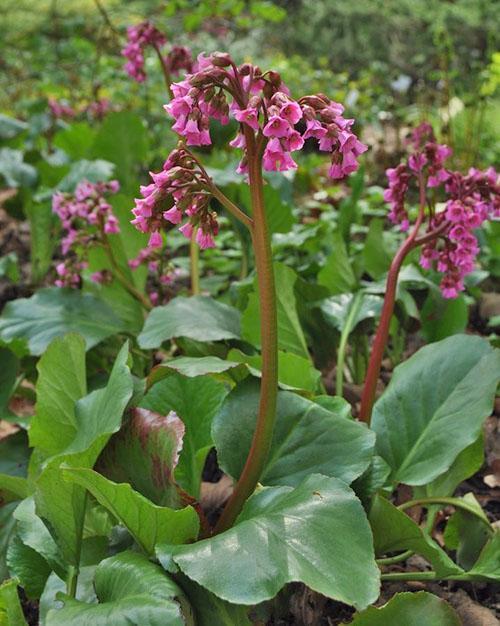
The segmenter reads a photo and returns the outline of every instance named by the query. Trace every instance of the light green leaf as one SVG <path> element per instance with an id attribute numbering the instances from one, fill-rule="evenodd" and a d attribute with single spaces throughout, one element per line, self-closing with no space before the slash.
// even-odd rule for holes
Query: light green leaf
<path id="1" fill-rule="evenodd" d="M 500 531 L 497 529 L 493 536 L 490 539 L 481 552 L 477 561 L 469 574 L 482 578 L 495 581 L 496 582 L 500 582 Z"/>
<path id="2" fill-rule="evenodd" d="M 187 576 L 222 599 L 235 604 L 252 605 L 272 598 L 287 582 L 300 581 L 317 592 L 360 609 L 375 601 L 379 592 L 379 571 L 374 560 L 371 533 L 361 504 L 350 489 L 339 480 L 319 475 L 310 475 L 295 489 L 289 487 L 267 488 L 252 496 L 247 502 L 234 527 L 212 538 L 185 546 L 160 546 L 157 550 L 160 561 L 167 567 L 174 561 Z"/>
<path id="3" fill-rule="evenodd" d="M 297 279 L 296 273 L 290 268 L 280 263 L 273 264 L 276 287 L 278 325 L 278 346 L 280 350 L 291 352 L 305 358 L 310 358 L 306 342 L 297 313 L 294 286 Z M 256 289 L 249 297 L 248 304 L 242 318 L 242 332 L 243 338 L 260 348 L 260 309 L 258 293 Z"/>
<path id="4" fill-rule="evenodd" d="M 326 318 L 338 331 L 342 332 L 347 321 L 355 299 L 355 294 L 342 294 L 344 295 L 333 296 L 322 301 L 320 307 Z M 381 312 L 383 301 L 380 297 L 368 294 L 362 294 L 361 301 L 355 315 L 351 322 L 351 328 L 353 329 L 361 322 L 367 319 L 377 318 Z"/>
<path id="5" fill-rule="evenodd" d="M 364 269 L 369 273 L 372 278 L 376 280 L 382 277 L 389 268 L 392 258 L 392 256 L 385 237 L 384 228 L 384 221 L 380 219 L 372 219 L 369 226 L 369 230 L 366 238 L 363 250 L 363 261 Z"/>
<path id="6" fill-rule="evenodd" d="M 143 626 L 186 626 L 179 605 L 175 600 L 182 596 L 182 592 L 162 571 L 160 567 L 148 561 L 145 556 L 131 552 L 123 552 L 101 562 L 96 570 L 94 585 L 99 604 L 89 604 L 60 594 L 58 598 L 64 602 L 63 608 L 48 610 L 45 626 L 129 626 L 133 624 Z"/>
<path id="7" fill-rule="evenodd" d="M 185 425 L 185 432 L 183 440 L 183 446 L 175 473 L 176 481 L 189 493 L 194 497 L 198 498 L 202 470 L 205 462 L 206 456 L 213 445 L 211 430 L 212 419 L 219 409 L 228 391 L 224 385 L 208 377 L 199 377 L 189 378 L 176 373 L 154 384 L 141 402 L 141 407 L 163 414 L 174 411 Z"/>
<path id="8" fill-rule="evenodd" d="M 115 166 L 109 161 L 99 159 L 95 160 L 89 160 L 83 159 L 73 163 L 68 174 L 57 184 L 56 189 L 63 192 L 73 192 L 78 184 L 83 180 L 87 180 L 94 183 L 108 180 L 112 176 Z"/>
<path id="9" fill-rule="evenodd" d="M 392 468 L 392 481 L 415 485 L 423 485 L 433 480 L 450 468 L 457 455 L 478 438 L 484 420 L 491 412 L 495 391 L 500 375 L 500 351 L 493 350 L 485 340 L 474 336 L 458 335 L 424 347 L 404 363 L 396 368 L 388 388 L 374 406 L 372 428 L 377 434 L 377 451 Z"/>
<path id="10" fill-rule="evenodd" d="M 443 600 L 429 593 L 422 591 L 413 593 L 407 592 L 397 594 L 387 603 L 381 607 L 370 607 L 355 616 L 349 626 L 397 626 L 452 626 L 461 626 L 461 621 L 453 609 Z"/>
<path id="11" fill-rule="evenodd" d="M 12 415 L 8 407 L 9 402 L 17 383 L 17 375 L 19 364 L 19 360 L 13 352 L 7 348 L 0 347 L 0 419 L 4 419 Z"/>
<path id="12" fill-rule="evenodd" d="M 41 595 L 47 580 L 51 572 L 51 568 L 45 559 L 37 552 L 30 547 L 24 544 L 18 535 L 14 535 L 9 544 L 7 552 L 7 564 L 10 575 L 17 578 L 29 598 L 36 599 Z"/>
<path id="13" fill-rule="evenodd" d="M 286 388 L 300 389 L 308 391 L 312 394 L 317 392 L 319 388 L 321 376 L 321 372 L 315 368 L 311 362 L 310 358 L 305 358 L 291 352 L 284 352 L 280 350 L 278 353 L 278 373 L 279 383 Z M 247 355 L 237 349 L 231 349 L 228 354 L 228 358 L 239 362 L 248 364 L 251 368 L 252 374 L 261 376 L 262 358 L 260 355 Z"/>
<path id="14" fill-rule="evenodd" d="M 157 506 L 132 488 L 128 483 L 114 483 L 91 469 L 73 469 L 63 469 L 62 475 L 65 479 L 86 489 L 129 530 L 133 537 L 146 553 L 153 554 L 155 546 L 159 543 L 179 544 L 195 540 L 199 530 L 199 520 L 196 512 L 190 505 L 180 510 Z"/>
<path id="15" fill-rule="evenodd" d="M 153 368 L 148 377 L 148 386 L 151 386 L 160 380 L 169 376 L 173 372 L 177 372 L 182 375 L 188 377 L 194 377 L 212 374 L 215 378 L 226 373 L 233 374 L 237 376 L 244 376 L 247 369 L 242 363 L 237 360 L 225 360 L 215 356 L 206 356 L 204 357 L 178 357 L 165 362 Z M 230 351 L 229 354 L 234 356 L 234 351 Z M 228 379 L 225 375 L 222 379 Z"/>
<path id="16" fill-rule="evenodd" d="M 189 298 L 178 296 L 164 306 L 154 308 L 148 316 L 143 330 L 138 338 L 139 345 L 143 348 L 158 348 L 164 341 L 177 337 L 185 337 L 199 341 L 215 341 L 240 338 L 240 315 L 237 309 L 218 302 L 209 297 L 195 296 Z"/>
<path id="17" fill-rule="evenodd" d="M 314 402 L 288 391 L 279 391 L 276 424 L 270 453 L 260 481 L 266 485 L 296 485 L 311 473 L 320 473 L 338 478 L 347 483 L 351 482 L 365 471 L 369 464 L 373 453 L 374 443 L 373 433 L 360 424 L 324 409 Z M 229 395 L 214 419 L 212 431 L 218 454 L 218 460 L 223 470 L 234 478 L 238 478 L 241 472 L 251 444 L 258 409 L 260 381 L 249 377 L 238 385 Z"/>
<path id="18" fill-rule="evenodd" d="M 53 253 L 58 240 L 55 234 L 55 222 L 54 215 L 50 201 L 40 202 L 30 201 L 25 204 L 25 211 L 29 221 L 30 229 L 30 241 L 31 247 L 30 251 L 32 280 L 36 283 L 39 283 L 47 273 L 51 265 Z"/>
<path id="19" fill-rule="evenodd" d="M 90 294 L 85 294 L 78 290 L 51 287 L 39 290 L 32 297 L 19 299 L 7 303 L 0 318 L 0 338 L 8 342 L 15 338 L 27 339 L 31 354 L 36 355 L 42 354 L 52 339 L 70 332 L 80 333 L 84 338 L 88 349 L 111 335 L 121 332 L 123 328 L 123 323 L 108 306 Z"/>

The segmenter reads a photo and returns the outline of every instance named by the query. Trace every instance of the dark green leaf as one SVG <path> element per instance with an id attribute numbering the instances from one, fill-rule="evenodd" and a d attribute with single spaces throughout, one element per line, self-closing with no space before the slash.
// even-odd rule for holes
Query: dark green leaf
<path id="1" fill-rule="evenodd" d="M 303 478 L 315 472 L 339 478 L 348 483 L 363 473 L 370 463 L 374 445 L 373 433 L 358 423 L 335 414 L 300 396 L 286 391 L 279 391 L 278 396 L 277 417 L 271 450 L 261 480 L 265 485 L 297 485 Z M 218 460 L 224 470 L 235 479 L 239 477 L 249 450 L 254 430 L 258 409 L 260 381 L 249 377 L 241 383 L 230 393 L 213 422 L 213 435 L 218 453 Z"/>
<path id="2" fill-rule="evenodd" d="M 455 334 L 464 332 L 467 326 L 468 320 L 468 307 L 464 296 L 462 295 L 455 299 L 447 299 L 443 298 L 437 289 L 431 289 L 428 295 L 421 312 L 422 333 L 428 342 L 435 342 Z"/>
<path id="3" fill-rule="evenodd" d="M 176 337 L 185 337 L 199 341 L 214 341 L 240 338 L 240 316 L 237 309 L 215 301 L 211 298 L 202 296 L 195 296 L 188 298 L 178 296 L 165 306 L 157 307 L 151 311 L 147 319 L 143 330 L 138 338 L 139 345 L 143 348 L 158 348 L 164 341 Z"/>
<path id="4" fill-rule="evenodd" d="M 478 438 L 484 420 L 491 412 L 494 396 L 500 373 L 500 351 L 493 351 L 487 341 L 474 336 L 458 335 L 424 347 L 404 363 L 396 368 L 388 388 L 374 406 L 372 427 L 377 434 L 377 451 L 392 468 L 391 480 L 412 485 L 424 485 L 444 473 L 452 464 L 458 454 Z"/>
<path id="5" fill-rule="evenodd" d="M 372 219 L 370 223 L 368 234 L 363 249 L 363 259 L 364 269 L 369 273 L 372 278 L 376 280 L 382 277 L 389 268 L 392 259 L 392 255 L 388 249 L 387 243 L 384 236 L 384 225 L 383 220 L 376 219 Z"/>
<path id="6" fill-rule="evenodd" d="M 361 504 L 350 489 L 339 480 L 319 475 L 310 475 L 297 488 L 284 487 L 263 489 L 248 500 L 234 527 L 212 538 L 186 546 L 160 546 L 157 551 L 161 563 L 168 568 L 173 560 L 188 577 L 228 602 L 247 605 L 260 603 L 273 597 L 288 582 L 299 581 L 322 594 L 361 609 L 376 600 L 379 592 L 379 571 L 374 560 L 371 533 Z"/>
<path id="7" fill-rule="evenodd" d="M 305 358 L 309 358 L 307 346 L 297 313 L 294 286 L 298 276 L 292 269 L 280 263 L 273 264 L 275 280 L 278 316 L 278 345 L 281 350 L 291 352 Z M 249 297 L 248 304 L 242 318 L 242 337 L 256 346 L 260 346 L 260 309 L 258 293 L 256 289 Z"/>

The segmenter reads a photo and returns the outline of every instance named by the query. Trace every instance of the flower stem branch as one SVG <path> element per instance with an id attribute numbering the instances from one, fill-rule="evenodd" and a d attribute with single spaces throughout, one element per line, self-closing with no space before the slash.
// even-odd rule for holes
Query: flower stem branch
<path id="1" fill-rule="evenodd" d="M 256 425 L 250 449 L 242 473 L 228 502 L 213 532 L 219 533 L 229 528 L 233 524 L 247 499 L 253 493 L 263 472 L 271 446 L 276 414 L 278 382 L 277 308 L 270 236 L 267 223 L 263 198 L 263 184 L 261 158 L 257 152 L 253 132 L 245 130 L 248 152 L 249 176 L 253 215 L 252 236 L 258 282 L 261 322 L 262 373 L 259 405 Z"/>
<path id="2" fill-rule="evenodd" d="M 109 239 L 106 234 L 102 231 L 102 243 L 107 256 L 113 269 L 116 278 L 128 293 L 138 301 L 148 311 L 152 310 L 152 305 L 148 298 L 135 287 L 125 276 L 114 255 Z"/>
<path id="3" fill-rule="evenodd" d="M 169 68 L 161 52 L 160 47 L 155 43 L 153 46 L 158 57 L 162 70 L 166 87 L 171 100 L 173 98 L 172 85 L 172 80 Z"/>
<path id="4" fill-rule="evenodd" d="M 419 245 L 417 237 L 425 215 L 425 188 L 422 175 L 420 175 L 420 202 L 418 216 L 411 234 L 406 238 L 393 259 L 389 269 L 380 321 L 378 326 L 373 345 L 362 395 L 359 419 L 369 425 L 371 420 L 372 411 L 385 348 L 388 340 L 392 315 L 394 310 L 399 272 L 406 257 L 412 249 Z"/>

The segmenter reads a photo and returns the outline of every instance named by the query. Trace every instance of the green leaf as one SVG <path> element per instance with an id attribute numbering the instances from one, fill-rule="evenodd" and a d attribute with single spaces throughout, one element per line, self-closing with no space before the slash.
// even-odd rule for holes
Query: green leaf
<path id="1" fill-rule="evenodd" d="M 378 491 L 384 487 L 391 472 L 391 469 L 385 461 L 378 455 L 374 455 L 369 466 L 362 475 L 353 482 L 352 487 L 357 495 L 365 505 L 369 503 L 371 499 Z"/>
<path id="2" fill-rule="evenodd" d="M 31 187 L 35 185 L 37 178 L 37 169 L 24 161 L 24 156 L 22 151 L 5 147 L 0 149 L 0 176 L 5 180 L 5 186 L 13 188 L 18 188 Z"/>
<path id="3" fill-rule="evenodd" d="M 477 440 L 462 451 L 453 462 L 450 468 L 445 472 L 426 485 L 414 489 L 415 497 L 440 496 L 449 496 L 453 494 L 458 485 L 472 476 L 481 468 L 484 460 L 484 442 L 482 434 Z"/>
<path id="4" fill-rule="evenodd" d="M 75 415 L 75 403 L 86 394 L 85 349 L 85 341 L 81 335 L 73 334 L 68 334 L 52 341 L 37 364 L 38 376 L 36 387 L 37 402 L 36 407 L 36 413 L 31 422 L 29 433 L 30 445 L 39 449 L 48 457 L 61 452 L 73 441 L 77 431 L 77 423 Z"/>
<path id="5" fill-rule="evenodd" d="M 9 502 L 0 506 L 0 580 L 3 580 L 9 576 L 6 561 L 6 555 L 9 543 L 15 532 L 15 520 L 13 516 L 13 513 L 18 503 L 16 502 Z"/>
<path id="6" fill-rule="evenodd" d="M 360 424 L 333 413 L 313 402 L 291 392 L 279 391 L 276 424 L 270 453 L 260 481 L 266 485 L 296 485 L 308 475 L 315 472 L 338 478 L 349 483 L 362 474 L 369 465 L 374 447 L 373 433 Z M 229 395 L 214 420 L 212 431 L 218 454 L 218 460 L 223 470 L 236 479 L 242 471 L 250 446 L 255 427 L 260 391 L 260 381 L 249 377 L 238 385 Z"/>
<path id="7" fill-rule="evenodd" d="M 247 369 L 242 363 L 237 360 L 225 360 L 215 356 L 206 356 L 204 357 L 179 357 L 172 359 L 157 366 L 151 371 L 148 377 L 148 386 L 150 386 L 175 372 L 187 377 L 194 377 L 212 374 L 215 378 L 228 372 L 230 373 L 235 370 L 234 375 L 242 377 Z M 234 351 L 230 351 L 230 354 L 234 355 Z M 228 377 L 224 376 L 221 379 L 225 379 Z"/>
<path id="8" fill-rule="evenodd" d="M 321 377 L 321 372 L 312 365 L 310 358 L 305 358 L 290 352 L 284 352 L 280 350 L 278 353 L 278 371 L 279 383 L 286 388 L 290 388 L 308 391 L 313 394 L 317 392 L 319 388 Z M 262 359 L 261 355 L 247 355 L 237 349 L 231 349 L 228 354 L 228 358 L 248 364 L 251 368 L 251 373 L 260 377 L 262 365 Z"/>
<path id="9" fill-rule="evenodd" d="M 152 310 L 147 319 L 143 330 L 138 338 L 140 347 L 147 349 L 160 347 L 164 341 L 177 337 L 185 337 L 202 342 L 223 340 L 240 338 L 240 315 L 237 309 L 203 296 L 183 297 L 179 296 L 170 301 L 166 306 L 157 307 Z"/>
<path id="10" fill-rule="evenodd" d="M 373 533 L 376 556 L 382 556 L 395 551 L 413 550 L 425 558 L 433 567 L 439 577 L 461 574 L 463 570 L 457 566 L 439 546 L 407 515 L 398 509 L 386 499 L 377 494 L 373 500 L 369 515 L 369 520 Z"/>
<path id="11" fill-rule="evenodd" d="M 340 232 L 337 231 L 332 234 L 333 240 L 333 247 L 331 252 L 327 258 L 326 263 L 318 274 L 318 283 L 328 288 L 333 295 L 338 294 L 350 293 L 355 290 L 357 284 L 357 280 L 352 267 L 352 263 L 349 258 L 344 240 Z"/>
<path id="12" fill-rule="evenodd" d="M 133 393 L 133 383 L 127 363 L 129 345 L 125 344 L 118 355 L 105 388 L 96 390 L 77 401 L 75 413 L 76 429 L 75 438 L 62 452 L 50 458 L 45 464 L 36 482 L 35 502 L 38 514 L 48 521 L 66 560 L 71 564 L 78 565 L 79 559 L 79 538 L 82 533 L 85 510 L 85 490 L 62 480 L 61 463 L 72 467 L 91 468 L 112 434 L 120 428 L 122 415 Z M 57 442 L 58 436 L 55 432 L 53 437 Z M 64 369 L 64 363 L 60 363 L 59 367 Z"/>
<path id="13" fill-rule="evenodd" d="M 121 111 L 108 114 L 97 134 L 92 150 L 92 155 L 97 158 L 105 159 L 115 164 L 117 175 L 124 184 L 129 184 L 139 166 L 144 162 L 147 157 L 149 148 L 148 134 L 142 118 L 135 113 L 128 111 Z"/>
<path id="14" fill-rule="evenodd" d="M 364 268 L 370 275 L 373 279 L 377 280 L 383 276 L 388 269 L 392 260 L 392 256 L 388 248 L 384 235 L 384 224 L 383 220 L 377 219 L 372 219 L 369 226 L 369 230 L 366 238 L 363 250 L 363 262 Z"/>
<path id="15" fill-rule="evenodd" d="M 29 127 L 27 123 L 4 114 L 0 114 L 0 138 L 3 140 L 8 140 L 13 138 L 20 134 Z"/>
<path id="16" fill-rule="evenodd" d="M 0 586 L 0 624 L 3 626 L 28 626 L 24 616 L 17 591 L 18 580 L 14 579 L 3 582 Z"/>
<path id="17" fill-rule="evenodd" d="M 468 308 L 465 297 L 461 294 L 458 298 L 452 299 L 447 299 L 443 298 L 438 289 L 431 289 L 421 311 L 421 316 L 422 332 L 427 342 L 435 342 L 455 334 L 464 332 L 468 323 Z"/>
<path id="18" fill-rule="evenodd" d="M 85 294 L 78 290 L 51 287 L 39 290 L 32 297 L 15 300 L 6 304 L 0 318 L 0 338 L 7 342 L 13 339 L 26 339 L 32 355 L 39 355 L 43 353 L 52 339 L 70 332 L 78 332 L 84 337 L 88 350 L 107 337 L 122 331 L 123 323 L 108 306 L 90 294 Z"/>
<path id="19" fill-rule="evenodd" d="M 143 550 L 150 555 L 154 553 L 155 546 L 159 543 L 179 544 L 195 540 L 199 530 L 199 520 L 196 512 L 190 505 L 180 510 L 157 506 L 139 493 L 133 490 L 129 484 L 112 482 L 91 469 L 63 469 L 63 478 L 86 489 L 95 497 L 98 502 L 108 510 L 126 527 Z"/>
<path id="20" fill-rule="evenodd" d="M 482 579 L 492 580 L 496 582 L 500 582 L 500 531 L 497 529 L 494 534 L 490 539 L 481 552 L 477 561 L 469 574 Z"/>
<path id="21" fill-rule="evenodd" d="M 188 598 L 195 615 L 195 620 L 196 626 L 253 626 L 248 616 L 248 607 L 228 603 L 222 600 L 199 585 L 181 574 L 178 574 L 179 582 L 183 587 Z"/>
<path id="22" fill-rule="evenodd" d="M 355 299 L 355 294 L 344 294 L 328 298 L 322 301 L 320 307 L 326 319 L 341 333 L 344 328 Z M 363 294 L 359 307 L 351 324 L 352 330 L 361 322 L 367 319 L 373 319 L 379 317 L 383 303 L 383 299 L 375 295 Z"/>
<path id="23" fill-rule="evenodd" d="M 4 474 L 14 477 L 26 477 L 27 473 L 27 468 L 30 456 L 30 451 L 28 447 L 27 435 L 25 431 L 19 431 L 0 440 L 0 471 Z"/>
<path id="24" fill-rule="evenodd" d="M 15 535 L 10 542 L 7 553 L 7 564 L 10 574 L 18 579 L 20 584 L 23 588 L 29 598 L 35 599 L 39 598 L 45 586 L 47 580 L 51 572 L 51 568 L 45 559 L 29 546 L 25 545 L 19 537 Z"/>
<path id="25" fill-rule="evenodd" d="M 89 156 L 90 149 L 95 139 L 95 130 L 86 122 L 76 122 L 57 132 L 53 140 L 53 145 L 63 150 L 72 160 L 83 159 Z"/>
<path id="26" fill-rule="evenodd" d="M 66 582 L 53 572 L 48 579 L 45 587 L 39 602 L 39 621 L 40 625 L 46 626 L 47 613 L 51 609 L 56 608 L 61 609 L 61 602 L 55 598 L 61 593 L 65 593 L 67 588 Z M 96 566 L 84 566 L 79 569 L 75 598 L 84 602 L 93 603 L 97 601 L 93 585 Z"/>
<path id="27" fill-rule="evenodd" d="M 54 216 L 50 202 L 39 202 L 31 201 L 25 204 L 25 211 L 28 218 L 30 227 L 31 261 L 31 272 L 33 280 L 37 283 L 41 281 L 47 273 L 51 265 L 52 258 L 57 241 L 54 231 Z"/>
<path id="28" fill-rule="evenodd" d="M 179 508 L 181 498 L 174 477 L 174 472 L 182 446 L 185 428 L 183 423 L 173 411 L 164 415 L 145 409 L 135 408 L 119 432 L 112 437 L 99 457 L 98 471 L 109 479 L 119 483 L 128 483 L 137 491 L 157 505 Z"/>
<path id="29" fill-rule="evenodd" d="M 58 596 L 64 603 L 63 608 L 47 611 L 46 626 L 100 626 L 129 626 L 133 624 L 144 626 L 185 626 L 179 604 L 174 600 L 182 595 L 179 589 L 162 571 L 160 567 L 148 561 L 145 556 L 131 552 L 123 552 L 101 562 L 96 570 L 94 585 L 99 604 L 90 604 L 61 595 Z"/>
<path id="30" fill-rule="evenodd" d="M 17 383 L 17 373 L 19 365 L 19 360 L 13 352 L 7 348 L 0 347 L 0 419 L 3 419 L 12 415 L 8 407 L 9 402 Z"/>
<path id="31" fill-rule="evenodd" d="M 219 409 L 228 391 L 224 385 L 208 377 L 199 377 L 189 378 L 175 373 L 170 376 L 154 384 L 141 402 L 142 407 L 160 414 L 166 414 L 173 410 L 180 417 L 185 427 L 183 446 L 175 473 L 176 480 L 192 497 L 198 498 L 202 471 L 206 457 L 213 444 L 211 433 L 211 426 L 213 418 Z"/>
<path id="32" fill-rule="evenodd" d="M 393 596 L 390 601 L 381 607 L 370 607 L 355 616 L 350 626 L 405 626 L 461 626 L 461 621 L 453 609 L 443 600 L 429 593 L 422 591 L 413 593 L 409 592 L 399 593 Z"/>
<path id="33" fill-rule="evenodd" d="M 108 180 L 112 175 L 115 168 L 112 162 L 101 160 L 91 160 L 82 159 L 73 163 L 69 172 L 56 186 L 56 189 L 63 192 L 73 192 L 78 184 L 84 179 L 94 183 Z"/>
<path id="34" fill-rule="evenodd" d="M 0 278 L 5 277 L 14 283 L 19 282 L 21 275 L 20 276 L 19 260 L 16 252 L 10 252 L 0 257 Z"/>
<path id="35" fill-rule="evenodd" d="M 284 201 L 279 190 L 274 187 L 270 184 L 264 186 L 263 192 L 265 209 L 269 232 L 272 236 L 273 233 L 287 233 L 290 229 L 295 221 L 292 214 L 292 209 L 289 203 Z M 246 207 L 251 207 L 250 189 L 248 184 L 239 182 L 238 191 L 239 205 Z"/>
<path id="36" fill-rule="evenodd" d="M 310 358 L 306 342 L 297 313 L 294 286 L 298 275 L 290 268 L 280 263 L 275 263 L 273 267 L 276 286 L 278 326 L 278 346 L 280 350 L 293 353 L 304 358 Z M 259 298 L 255 282 L 255 291 L 250 294 L 247 307 L 243 314 L 242 321 L 242 337 L 259 348 L 260 344 L 260 309 Z"/>
<path id="37" fill-rule="evenodd" d="M 361 504 L 350 489 L 339 480 L 319 475 L 310 475 L 296 488 L 284 487 L 263 489 L 248 500 L 234 527 L 212 538 L 185 546 L 161 546 L 156 550 L 164 567 L 170 567 L 172 559 L 187 576 L 219 597 L 234 604 L 253 605 L 272 598 L 286 583 L 297 581 L 326 596 L 359 608 L 364 608 L 378 597 L 380 574 L 374 560 L 371 533 Z"/>
<path id="38" fill-rule="evenodd" d="M 493 350 L 485 340 L 473 336 L 458 335 L 424 347 L 404 363 L 396 368 L 390 383 L 383 395 L 374 405 L 372 428 L 377 434 L 377 451 L 392 468 L 391 481 L 423 486 L 448 470 L 459 453 L 474 442 L 479 436 L 484 419 L 490 414 L 500 371 L 500 351 Z"/>

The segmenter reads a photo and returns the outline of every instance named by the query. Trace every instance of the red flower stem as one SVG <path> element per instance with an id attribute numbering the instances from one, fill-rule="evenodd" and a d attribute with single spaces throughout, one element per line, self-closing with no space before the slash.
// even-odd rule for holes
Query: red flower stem
<path id="1" fill-rule="evenodd" d="M 258 414 L 251 447 L 242 472 L 231 497 L 227 503 L 214 530 L 214 534 L 220 533 L 232 526 L 248 497 L 254 492 L 265 466 L 271 446 L 275 422 L 278 382 L 277 308 L 270 236 L 267 223 L 263 198 L 263 187 L 261 155 L 257 150 L 253 131 L 245 128 L 249 169 L 249 177 L 253 216 L 253 221 L 251 229 L 258 283 L 261 321 L 261 335 L 262 373 Z"/>
<path id="2" fill-rule="evenodd" d="M 394 310 L 399 272 L 406 257 L 411 250 L 422 243 L 431 240 L 427 238 L 432 234 L 432 238 L 439 236 L 434 232 L 417 240 L 417 236 L 425 215 L 425 206 L 426 202 L 425 191 L 425 186 L 422 173 L 419 177 L 420 197 L 419 213 L 413 230 L 400 247 L 392 261 L 388 274 L 381 316 L 373 344 L 362 395 L 359 419 L 369 425 L 371 420 L 372 411 L 385 348 L 388 340 L 392 315 Z"/>
<path id="3" fill-rule="evenodd" d="M 171 76 L 170 71 L 158 45 L 154 44 L 153 46 L 159 59 L 163 74 L 166 87 L 169 95 L 169 99 L 173 99 L 173 94 L 171 86 L 172 84 L 172 80 Z"/>

